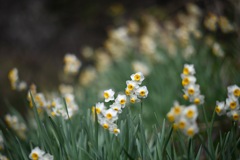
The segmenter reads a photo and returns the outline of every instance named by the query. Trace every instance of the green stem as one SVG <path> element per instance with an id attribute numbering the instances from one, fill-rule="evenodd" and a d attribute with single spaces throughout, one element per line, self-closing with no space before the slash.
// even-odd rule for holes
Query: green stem
<path id="1" fill-rule="evenodd" d="M 202 108 L 205 122 L 207 128 L 209 128 L 208 121 L 205 109 L 205 108 L 202 104 Z"/>

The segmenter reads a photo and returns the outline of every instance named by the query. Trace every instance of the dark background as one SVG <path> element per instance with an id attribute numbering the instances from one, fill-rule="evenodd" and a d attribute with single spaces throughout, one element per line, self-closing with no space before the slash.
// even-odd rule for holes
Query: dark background
<path id="1" fill-rule="evenodd" d="M 12 91 L 7 77 L 8 73 L 12 68 L 17 67 L 19 71 L 19 76 L 21 80 L 25 80 L 28 84 L 35 83 L 39 86 L 43 86 L 46 88 L 56 88 L 59 83 L 59 70 L 63 70 L 63 57 L 68 52 L 75 53 L 77 56 L 81 54 L 82 47 L 87 45 L 96 48 L 102 46 L 104 41 L 107 37 L 107 30 L 115 26 L 123 24 L 129 19 L 136 17 L 141 14 L 147 9 L 160 7 L 159 12 L 168 17 L 176 14 L 179 10 L 183 9 L 185 4 L 189 2 L 193 2 L 199 5 L 206 13 L 213 10 L 221 12 L 222 8 L 227 8 L 233 1 L 227 1 L 221 4 L 218 0 L 213 1 L 205 0 L 200 1 L 178 0 L 159 1 L 155 0 L 125 0 L 121 1 L 105 0 L 92 0 L 87 1 L 77 0 L 0 0 L 0 116 L 6 111 L 6 101 L 15 102 L 13 105 L 17 105 L 15 100 L 23 94 Z M 120 13 L 115 13 L 110 9 L 115 6 L 123 7 Z M 231 11 L 231 8 L 226 9 Z"/>

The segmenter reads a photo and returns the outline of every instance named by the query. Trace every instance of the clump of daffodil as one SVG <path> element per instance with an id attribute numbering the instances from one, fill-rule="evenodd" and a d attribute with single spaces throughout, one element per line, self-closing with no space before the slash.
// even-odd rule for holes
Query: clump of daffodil
<path id="1" fill-rule="evenodd" d="M 26 89 L 27 87 L 27 86 L 26 82 L 22 81 L 19 80 L 18 71 L 18 69 L 17 68 L 13 68 L 12 71 L 11 69 L 8 75 L 9 80 L 10 80 L 11 87 L 14 91 L 15 90 L 21 91 Z"/>
<path id="2" fill-rule="evenodd" d="M 194 136 L 199 130 L 196 121 L 198 114 L 197 106 L 193 104 L 188 106 L 181 105 L 177 102 L 174 102 L 174 106 L 171 109 L 167 114 L 167 117 L 169 121 L 173 123 L 173 126 L 175 130 L 179 129 L 180 130 L 186 135 L 190 137 Z"/>
<path id="3" fill-rule="evenodd" d="M 38 147 L 34 147 L 36 148 L 32 149 L 31 153 L 29 154 L 29 158 L 32 160 L 53 160 L 54 158 L 51 154 L 47 153 L 44 153 L 46 152 L 42 150 Z"/>
<path id="4" fill-rule="evenodd" d="M 196 85 L 196 77 L 194 76 L 195 72 L 195 69 L 193 64 L 185 64 L 183 70 L 183 71 L 181 75 L 182 81 L 183 88 L 184 86 L 183 93 L 184 91 L 183 97 L 185 100 L 189 100 L 192 103 L 199 105 L 204 103 L 204 97 L 200 92 L 200 87 L 197 83 Z"/>
<path id="5" fill-rule="evenodd" d="M 62 95 L 66 102 L 66 107 L 65 105 L 62 98 L 58 97 L 54 98 L 51 103 L 51 115 L 54 116 L 60 116 L 64 118 L 64 119 L 68 119 L 72 117 L 78 110 L 79 107 L 78 106 L 76 102 L 75 101 L 75 96 L 72 94 L 69 93 L 67 94 Z"/>
<path id="6" fill-rule="evenodd" d="M 234 31 L 234 27 L 233 26 L 225 16 L 220 16 L 219 19 L 218 23 L 220 28 L 223 33 L 227 33 L 232 32 Z"/>
<path id="7" fill-rule="evenodd" d="M 17 134 L 20 138 L 25 139 L 26 137 L 26 133 L 27 129 L 25 123 L 21 122 L 17 116 L 16 115 L 12 115 L 8 114 L 6 115 L 5 116 L 5 121 L 8 127 L 10 128 L 17 133 Z"/>
<path id="8" fill-rule="evenodd" d="M 87 67 L 83 70 L 82 71 L 79 77 L 79 81 L 82 87 L 83 86 L 88 86 L 93 82 L 95 81 L 97 77 L 97 73 L 96 68 L 95 68 L 91 66 Z"/>
<path id="9" fill-rule="evenodd" d="M 40 113 L 44 110 L 48 110 L 46 109 L 50 108 L 50 101 L 47 101 L 44 94 L 40 92 L 37 92 L 36 85 L 32 84 L 30 87 L 30 89 L 28 93 L 27 98 L 30 104 L 31 109 L 33 106 L 33 104 L 32 97 L 33 97 L 34 102 L 38 112 Z M 32 95 L 32 96 L 31 98 L 31 93 Z"/>
<path id="10" fill-rule="evenodd" d="M 228 92 L 228 97 L 225 102 L 223 101 L 221 102 L 217 101 L 216 104 L 215 110 L 218 115 L 220 116 L 225 114 L 232 119 L 232 120 L 237 121 L 239 120 L 240 112 L 239 100 L 240 94 L 240 90 L 239 86 L 235 85 L 232 85 L 227 88 Z"/>
<path id="11" fill-rule="evenodd" d="M 207 17 L 205 18 L 204 23 L 205 27 L 209 30 L 212 31 L 216 31 L 216 30 L 219 24 L 219 27 L 223 33 L 229 33 L 234 31 L 234 27 L 233 26 L 225 16 L 222 16 L 218 17 L 214 14 L 213 13 L 209 13 Z"/>
<path id="12" fill-rule="evenodd" d="M 204 24 L 207 29 L 211 31 L 216 31 L 217 27 L 218 18 L 215 14 L 211 13 L 210 12 L 207 16 L 206 18 L 205 16 Z"/>
<path id="13" fill-rule="evenodd" d="M 127 103 L 127 96 L 131 97 L 130 98 L 130 102 L 132 103 L 139 102 L 142 98 L 146 98 L 148 94 L 148 91 L 146 86 L 140 86 L 144 78 L 143 74 L 141 72 L 137 72 L 137 73 L 131 75 L 131 80 L 126 81 L 127 85 L 126 92 L 127 95 L 123 94 L 118 94 L 115 99 L 115 96 L 114 98 L 115 92 L 111 89 L 106 90 L 102 93 L 106 103 L 112 102 L 108 107 L 102 102 L 100 102 L 96 103 L 95 107 L 92 108 L 93 113 L 97 115 L 98 122 L 104 129 L 108 129 L 112 134 L 113 132 L 116 136 L 120 133 L 120 129 L 117 126 L 116 121 L 118 120 L 118 116 L 121 112 L 122 114 L 122 109 L 124 109 Z M 129 90 L 129 94 L 128 95 L 127 90 Z"/>
<path id="14" fill-rule="evenodd" d="M 69 74 L 76 75 L 78 73 L 79 69 L 81 66 L 81 62 L 76 56 L 76 55 L 68 53 L 68 54 L 65 55 L 64 60 L 64 73 Z"/>
<path id="15" fill-rule="evenodd" d="M 125 89 L 125 94 L 130 97 L 130 102 L 133 103 L 140 102 L 141 100 L 142 99 L 147 97 L 148 95 L 148 90 L 146 86 L 140 86 L 142 82 L 145 78 L 142 72 L 138 72 L 136 73 L 131 75 L 131 80 L 127 80 L 126 83 L 127 87 Z"/>
<path id="16" fill-rule="evenodd" d="M 30 107 L 33 107 L 33 101 L 32 103 L 31 93 L 38 113 L 43 113 L 41 112 L 45 111 L 53 116 L 60 116 L 64 118 L 65 119 L 71 118 L 78 109 L 79 108 L 76 102 L 75 101 L 75 96 L 70 92 L 73 92 L 73 88 L 72 88 L 68 86 L 61 86 L 62 87 L 61 89 L 62 93 L 61 97 L 55 97 L 51 100 L 46 100 L 46 99 L 43 93 L 38 93 L 36 89 L 36 87 L 33 83 L 33 85 L 31 85 L 30 90 L 28 94 L 28 99 L 30 103 Z M 66 102 L 66 107 L 63 100 L 63 99 L 64 98 Z M 67 92 L 65 87 L 68 87 Z M 63 87 L 64 87 L 65 91 L 63 91 Z"/>

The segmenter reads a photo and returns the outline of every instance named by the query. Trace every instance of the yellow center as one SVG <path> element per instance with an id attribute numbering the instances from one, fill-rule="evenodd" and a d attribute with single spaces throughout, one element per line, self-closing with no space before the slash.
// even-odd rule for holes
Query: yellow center
<path id="1" fill-rule="evenodd" d="M 55 107 L 56 106 L 56 102 L 54 100 L 51 104 L 52 107 Z"/>
<path id="2" fill-rule="evenodd" d="M 233 93 L 236 97 L 239 97 L 240 95 L 240 89 L 235 89 Z"/>
<path id="3" fill-rule="evenodd" d="M 173 122 L 175 119 L 173 114 L 167 114 L 167 117 L 170 122 Z"/>
<path id="4" fill-rule="evenodd" d="M 109 128 L 108 124 L 104 123 L 106 124 L 103 124 L 103 128 L 106 129 L 108 129 Z"/>
<path id="5" fill-rule="evenodd" d="M 145 96 L 145 91 L 140 91 L 140 95 L 142 96 Z"/>
<path id="6" fill-rule="evenodd" d="M 51 114 L 53 117 L 57 115 L 56 114 L 55 112 L 51 112 Z"/>
<path id="7" fill-rule="evenodd" d="M 177 126 L 181 129 L 185 128 L 186 123 L 182 121 L 178 123 L 180 124 Z"/>
<path id="8" fill-rule="evenodd" d="M 33 153 L 32 155 L 32 159 L 34 160 L 38 160 L 38 154 L 37 153 Z"/>
<path id="9" fill-rule="evenodd" d="M 189 72 L 188 68 L 184 68 L 183 70 L 183 74 L 186 75 L 190 74 L 189 73 Z"/>
<path id="10" fill-rule="evenodd" d="M 189 84 L 190 83 L 189 78 L 185 77 L 182 81 L 182 85 L 185 86 Z"/>
<path id="11" fill-rule="evenodd" d="M 100 108 L 96 108 L 96 113 L 99 114 L 100 114 L 101 110 Z"/>
<path id="12" fill-rule="evenodd" d="M 129 90 L 131 90 L 135 87 L 131 84 L 127 84 L 129 85 L 127 86 Z"/>
<path id="13" fill-rule="evenodd" d="M 239 115 L 235 113 L 234 115 L 233 113 L 233 118 L 236 122 L 239 118 Z"/>
<path id="14" fill-rule="evenodd" d="M 112 114 L 111 113 L 107 113 L 106 116 L 107 119 L 112 119 Z"/>
<path id="15" fill-rule="evenodd" d="M 126 95 L 130 95 L 130 93 L 131 93 L 129 89 L 126 89 L 125 92 Z"/>
<path id="16" fill-rule="evenodd" d="M 119 110 L 116 106 L 114 109 L 115 111 L 119 111 Z"/>
<path id="17" fill-rule="evenodd" d="M 70 103 L 71 102 L 71 98 L 67 97 L 66 98 L 66 103 Z"/>
<path id="18" fill-rule="evenodd" d="M 109 98 L 109 94 L 106 92 L 104 92 L 104 98 L 107 99 Z"/>
<path id="19" fill-rule="evenodd" d="M 188 119 L 189 118 L 192 118 L 194 115 L 194 111 L 190 110 L 189 110 L 186 115 Z"/>
<path id="20" fill-rule="evenodd" d="M 120 104 L 123 104 L 121 105 L 125 104 L 126 100 L 125 102 L 125 99 L 122 99 L 120 100 Z"/>
<path id="21" fill-rule="evenodd" d="M 131 103 L 135 103 L 135 98 L 131 98 L 130 101 Z"/>
<path id="22" fill-rule="evenodd" d="M 195 98 L 194 101 L 194 102 L 196 105 L 200 104 L 200 99 L 199 98 Z"/>
<path id="23" fill-rule="evenodd" d="M 215 111 L 218 113 L 222 112 L 221 111 L 220 107 L 218 106 L 216 106 Z"/>
<path id="24" fill-rule="evenodd" d="M 139 74 L 135 74 L 134 77 L 135 82 L 136 81 L 140 81 L 140 75 Z"/>
<path id="25" fill-rule="evenodd" d="M 236 102 L 231 102 L 230 104 L 230 108 L 233 109 L 235 109 L 237 105 Z"/>
<path id="26" fill-rule="evenodd" d="M 36 95 L 35 98 L 36 101 L 41 101 L 41 97 L 38 95 Z"/>
<path id="27" fill-rule="evenodd" d="M 194 94 L 194 89 L 193 88 L 189 88 L 188 91 L 189 94 L 192 95 Z"/>
<path id="28" fill-rule="evenodd" d="M 194 132 L 195 131 L 191 128 L 187 130 L 187 135 L 192 136 L 193 136 Z"/>
<path id="29" fill-rule="evenodd" d="M 183 98 L 186 100 L 188 100 L 188 96 L 185 94 L 184 93 Z"/>
<path id="30" fill-rule="evenodd" d="M 181 109 L 180 106 L 176 106 L 175 108 L 174 106 L 174 113 L 177 115 L 181 113 Z"/>
<path id="31" fill-rule="evenodd" d="M 119 131 L 116 127 L 113 131 L 115 134 L 119 133 Z"/>

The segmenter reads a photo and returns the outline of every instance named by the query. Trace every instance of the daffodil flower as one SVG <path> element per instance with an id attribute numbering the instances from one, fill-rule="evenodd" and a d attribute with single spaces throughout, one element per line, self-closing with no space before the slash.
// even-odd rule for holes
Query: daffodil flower
<path id="1" fill-rule="evenodd" d="M 105 102 L 110 102 L 108 101 L 114 100 L 114 96 L 115 92 L 111 89 L 107 90 L 105 90 L 104 93 Z"/>
<path id="2" fill-rule="evenodd" d="M 136 91 L 136 95 L 139 97 L 137 98 L 146 98 L 148 95 L 148 91 L 146 86 L 141 86 L 143 87 L 139 87 Z"/>
<path id="3" fill-rule="evenodd" d="M 145 78 L 144 75 L 140 72 L 136 72 L 138 73 L 133 74 L 130 76 L 132 80 L 136 82 L 136 83 L 140 85 Z"/>
<path id="4" fill-rule="evenodd" d="M 220 116 L 226 113 L 226 111 L 225 102 L 221 102 L 217 101 L 216 104 L 215 110 L 218 115 Z"/>

